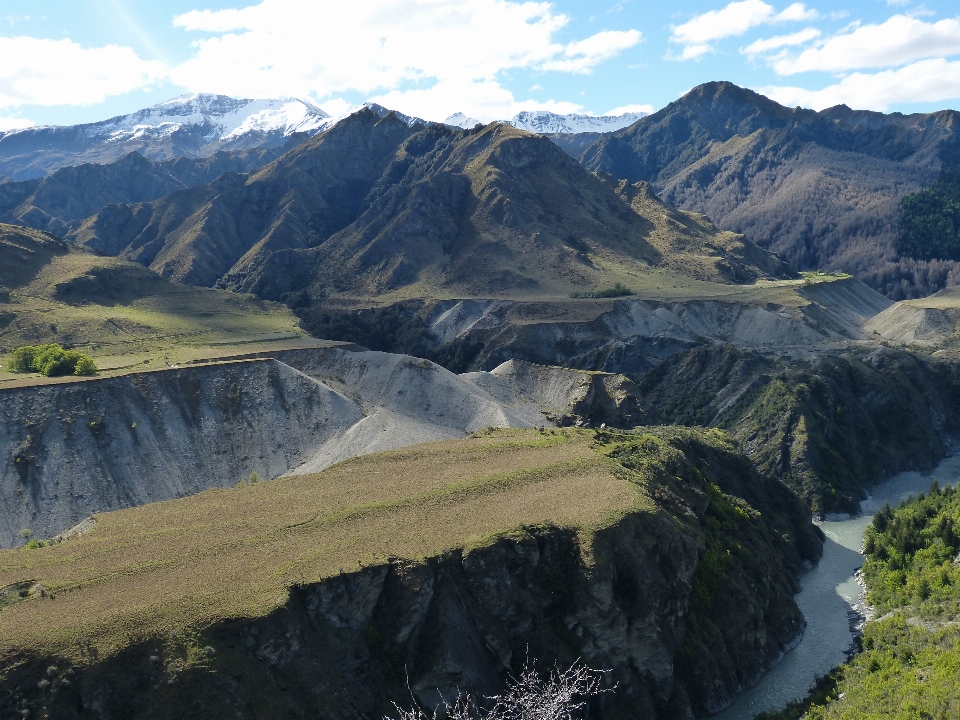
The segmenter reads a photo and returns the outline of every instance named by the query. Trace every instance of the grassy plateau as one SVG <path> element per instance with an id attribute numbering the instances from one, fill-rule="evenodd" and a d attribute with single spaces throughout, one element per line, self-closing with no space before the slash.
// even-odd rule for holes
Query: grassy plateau
<path id="1" fill-rule="evenodd" d="M 82 648 L 96 647 L 101 659 L 132 643 L 183 627 L 201 628 L 225 618 L 263 616 L 286 601 L 288 587 L 381 562 L 392 556 L 418 560 L 452 548 L 472 548 L 520 527 L 546 523 L 575 528 L 587 535 L 631 511 L 656 509 L 644 488 L 642 475 L 630 472 L 592 447 L 594 434 L 584 431 L 500 431 L 484 431 L 462 440 L 436 443 L 350 460 L 316 475 L 296 476 L 98 515 L 93 530 L 58 544 L 0 552 L 0 588 L 8 588 L 0 615 L 0 658 L 24 650 L 77 658 Z"/>

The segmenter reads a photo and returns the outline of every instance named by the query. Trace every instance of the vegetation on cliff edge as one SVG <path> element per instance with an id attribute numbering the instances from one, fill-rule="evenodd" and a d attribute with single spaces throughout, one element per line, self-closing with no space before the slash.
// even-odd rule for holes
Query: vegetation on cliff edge
<path id="1" fill-rule="evenodd" d="M 864 546 L 867 556 L 863 569 L 868 602 L 874 606 L 880 618 L 867 623 L 862 640 L 863 651 L 839 671 L 837 688 L 828 698 L 813 702 L 806 716 L 811 720 L 845 720 L 955 718 L 960 712 L 960 573 L 956 558 L 960 547 L 960 491 L 939 487 L 935 480 L 929 491 L 901 504 L 895 509 L 884 507 L 866 530 Z"/>

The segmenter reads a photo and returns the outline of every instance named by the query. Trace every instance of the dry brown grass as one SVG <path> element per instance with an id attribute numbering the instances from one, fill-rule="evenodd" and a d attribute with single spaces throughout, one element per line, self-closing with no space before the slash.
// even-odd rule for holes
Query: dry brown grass
<path id="1" fill-rule="evenodd" d="M 0 656 L 24 649 L 81 657 L 79 640 L 89 641 L 101 658 L 132 642 L 183 627 L 203 627 L 224 618 L 262 616 L 284 602 L 288 587 L 396 557 L 420 559 L 454 548 L 472 548 L 520 527 L 547 523 L 576 528 L 587 534 L 629 511 L 654 507 L 640 485 L 614 474 L 614 464 L 591 448 L 592 433 L 572 430 L 548 432 L 503 430 L 480 433 L 463 440 L 428 444 L 347 461 L 316 475 L 285 477 L 269 482 L 99 515 L 97 528 L 76 539 L 44 548 L 0 551 L 0 587 L 26 581 L 42 585 L 46 598 L 36 594 L 0 611 Z"/>

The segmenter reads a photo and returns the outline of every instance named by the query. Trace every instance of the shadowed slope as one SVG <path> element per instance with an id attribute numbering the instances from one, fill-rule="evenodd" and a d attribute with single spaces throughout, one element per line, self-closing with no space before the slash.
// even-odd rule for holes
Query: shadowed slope
<path id="1" fill-rule="evenodd" d="M 226 172 L 248 172 L 265 165 L 302 140 L 301 136 L 281 147 L 252 149 L 234 152 L 222 151 L 206 158 L 179 157 L 161 162 L 148 160 L 135 151 L 111 164 L 88 164 L 63 168 L 44 178 L 0 184 L 0 220 L 59 234 L 76 227 L 79 221 L 96 213 L 109 204 L 147 202 L 180 190 L 210 182 Z"/>

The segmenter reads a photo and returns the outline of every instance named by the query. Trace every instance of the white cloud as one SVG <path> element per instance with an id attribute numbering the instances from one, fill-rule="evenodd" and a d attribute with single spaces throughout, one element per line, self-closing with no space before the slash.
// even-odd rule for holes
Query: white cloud
<path id="1" fill-rule="evenodd" d="M 518 68 L 583 74 L 641 41 L 637 30 L 605 31 L 565 44 L 555 41 L 556 33 L 570 22 L 547 2 L 519 2 L 507 0 L 265 0 L 243 9 L 191 11 L 174 19 L 175 26 L 214 35 L 195 41 L 195 55 L 171 71 L 171 79 L 191 90 L 250 96 L 312 96 L 323 107 L 329 98 L 345 93 L 358 93 L 407 113 L 440 121 L 456 110 L 484 119 L 504 116 L 504 109 L 518 106 L 511 93 L 500 85 L 501 74 Z M 570 103 L 546 104 L 542 108 L 573 107 Z M 491 102 L 489 111 L 477 106 L 479 102 Z M 477 102 L 462 101 L 477 92 Z"/>
<path id="2" fill-rule="evenodd" d="M 805 3 L 795 2 L 773 18 L 773 22 L 779 23 L 788 22 L 798 22 L 812 20 L 819 18 L 819 12 L 814 9 L 805 7 Z"/>
<path id="3" fill-rule="evenodd" d="M 23 105 L 85 105 L 103 102 L 107 97 L 150 86 L 166 76 L 167 70 L 162 62 L 141 60 L 131 48 L 112 45 L 96 48 L 86 48 L 69 39 L 53 40 L 21 37 L 0 37 L 0 107 L 17 107 Z"/>
<path id="4" fill-rule="evenodd" d="M 340 117 L 349 114 L 361 107 L 342 98 L 329 98 L 323 102 L 322 109 L 333 117 Z"/>
<path id="5" fill-rule="evenodd" d="M 671 39 L 674 42 L 685 45 L 701 45 L 727 37 L 740 35 L 754 27 L 770 21 L 774 14 L 774 8 L 761 0 L 739 0 L 729 4 L 721 10 L 709 11 L 693 18 L 684 24 L 674 27 Z"/>
<path id="6" fill-rule="evenodd" d="M 653 106 L 649 104 L 628 104 L 610 110 L 604 114 L 615 116 L 631 113 L 643 113 L 652 114 L 654 110 Z"/>
<path id="7" fill-rule="evenodd" d="M 572 42 L 565 47 L 563 53 L 564 59 L 559 59 L 546 62 L 541 65 L 542 69 L 566 72 L 588 72 L 596 65 L 617 55 L 640 42 L 641 36 L 640 32 L 635 30 L 627 31 L 604 31 L 582 41 Z"/>
<path id="8" fill-rule="evenodd" d="M 948 61 L 944 57 L 919 61 L 900 69 L 883 71 L 873 74 L 856 72 L 846 77 L 835 84 L 819 90 L 809 90 L 797 87 L 771 86 L 758 89 L 761 93 L 782 104 L 789 106 L 799 105 L 819 110 L 841 104 L 845 104 L 856 109 L 867 109 L 886 112 L 891 105 L 902 103 L 935 102 L 960 98 L 960 61 Z"/>
<path id="9" fill-rule="evenodd" d="M 807 8 L 805 4 L 797 2 L 790 5 L 780 13 L 776 13 L 774 7 L 762 0 L 735 0 L 719 10 L 710 11 L 694 17 L 685 23 L 672 28 L 671 42 L 685 46 L 682 53 L 674 59 L 696 59 L 713 50 L 711 43 L 728 37 L 739 36 L 756 27 L 767 24 L 803 21 L 813 19 L 819 16 L 816 10 Z"/>
<path id="10" fill-rule="evenodd" d="M 809 27 L 795 33 L 758 40 L 741 49 L 741 53 L 752 56 L 787 47 L 791 47 L 804 44 L 820 36 L 822 32 L 815 28 Z"/>
<path id="11" fill-rule="evenodd" d="M 6 132 L 12 130 L 21 129 L 34 126 L 36 123 L 31 120 L 21 118 L 5 117 L 0 116 L 0 132 Z"/>
<path id="12" fill-rule="evenodd" d="M 773 66 L 778 75 L 787 75 L 810 71 L 842 72 L 855 69 L 893 67 L 923 59 L 960 53 L 960 19 L 954 18 L 931 23 L 903 15 L 896 15 L 880 24 L 859 25 L 848 32 L 831 37 L 820 46 L 806 49 L 798 55 L 778 59 Z"/>

